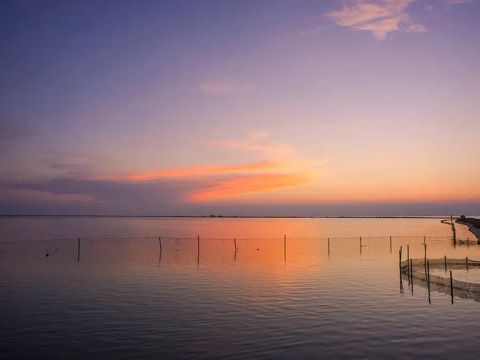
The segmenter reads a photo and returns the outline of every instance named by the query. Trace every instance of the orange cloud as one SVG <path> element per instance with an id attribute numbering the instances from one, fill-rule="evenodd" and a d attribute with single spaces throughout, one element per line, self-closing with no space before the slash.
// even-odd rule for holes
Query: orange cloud
<path id="1" fill-rule="evenodd" d="M 212 176 L 225 175 L 242 174 L 255 173 L 269 171 L 280 168 L 285 165 L 284 163 L 267 161 L 253 163 L 236 165 L 213 166 L 191 167 L 171 169 L 163 170 L 164 171 L 138 173 L 123 175 L 118 175 L 106 177 L 102 177 L 103 180 L 115 180 L 138 181 L 149 181 L 165 179 L 186 178 Z"/>
<path id="2" fill-rule="evenodd" d="M 190 200 L 196 202 L 207 202 L 219 200 L 247 194 L 283 189 L 300 186 L 309 182 L 309 176 L 302 174 L 272 174 L 268 175 L 262 175 L 246 177 L 240 177 L 227 179 L 220 182 L 214 186 L 203 190 L 200 190 L 192 194 Z"/>
<path id="3" fill-rule="evenodd" d="M 191 167 L 167 169 L 153 172 L 143 172 L 97 178 L 97 180 L 107 180 L 137 182 L 148 182 L 160 180 L 172 180 L 190 183 L 190 191 L 182 198 L 188 202 L 204 202 L 221 200 L 253 193 L 258 193 L 301 186 L 312 180 L 311 173 L 312 163 L 292 156 L 296 151 L 295 147 L 269 142 L 269 133 L 257 131 L 252 133 L 244 140 L 235 140 L 219 141 L 211 144 L 224 148 L 232 148 L 244 151 L 255 152 L 268 159 L 277 159 L 241 164 Z"/>

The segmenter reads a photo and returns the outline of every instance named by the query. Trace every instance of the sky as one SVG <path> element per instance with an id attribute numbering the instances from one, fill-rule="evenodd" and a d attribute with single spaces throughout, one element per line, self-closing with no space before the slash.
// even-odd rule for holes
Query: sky
<path id="1" fill-rule="evenodd" d="M 5 0 L 0 3 L 0 214 L 225 215 L 345 215 L 419 215 L 480 214 L 480 141 L 480 1 L 476 0 L 178 1 L 49 1 Z"/>

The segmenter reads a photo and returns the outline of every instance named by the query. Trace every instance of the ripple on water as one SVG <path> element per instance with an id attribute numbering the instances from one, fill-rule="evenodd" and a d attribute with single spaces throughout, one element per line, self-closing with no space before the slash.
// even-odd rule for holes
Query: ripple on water
<path id="1" fill-rule="evenodd" d="M 286 262 L 284 257 L 282 241 L 238 241 L 239 249 L 236 258 L 228 241 L 202 242 L 202 258 L 197 259 L 196 241 L 163 241 L 164 250 L 160 259 L 157 239 L 104 240 L 84 240 L 80 264 L 76 260 L 76 243 L 64 242 L 25 243 L 4 245 L 0 261 L 1 352 L 7 359 L 48 357 L 55 358 L 209 358 L 214 357 L 243 358 L 414 358 L 471 358 L 478 350 L 476 337 L 480 332 L 480 323 L 476 317 L 480 304 L 470 300 L 456 299 L 452 306 L 448 294 L 433 291 L 429 305 L 427 289 L 414 283 L 413 294 L 404 280 L 404 292 L 400 293 L 400 278 L 398 268 L 398 247 L 409 244 L 412 256 L 422 256 L 423 236 L 395 238 L 392 253 L 387 238 L 364 238 L 361 254 L 357 237 L 333 241 L 328 255 L 326 239 L 313 240 L 327 223 L 301 223 L 299 239 L 289 241 Z M 452 247 L 448 239 L 439 238 L 428 244 L 432 256 L 465 257 L 480 259 L 479 247 Z M 364 231 L 370 231 L 355 219 L 349 231 L 358 226 Z M 59 249 L 46 259 L 45 248 Z M 424 229 L 438 229 L 434 223 L 427 221 Z M 455 275 L 473 277 L 476 273 L 469 271 Z M 448 227 L 438 226 L 439 236 Z M 419 229 L 421 224 L 415 223 L 412 228 Z"/>

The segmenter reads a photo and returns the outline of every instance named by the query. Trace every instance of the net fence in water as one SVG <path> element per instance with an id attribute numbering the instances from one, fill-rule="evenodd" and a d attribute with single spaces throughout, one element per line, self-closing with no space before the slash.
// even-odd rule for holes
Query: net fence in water
<path id="1" fill-rule="evenodd" d="M 402 279 L 408 280 L 409 284 L 413 288 L 414 279 L 419 284 L 427 288 L 430 295 L 430 290 L 433 290 L 451 295 L 453 303 L 454 296 L 466 299 L 472 299 L 476 301 L 480 301 L 480 283 L 468 281 L 464 281 L 453 279 L 452 270 L 468 270 L 471 268 L 480 269 L 480 261 L 468 259 L 468 257 L 463 259 L 449 259 L 445 257 L 438 259 L 427 259 L 423 258 L 417 259 L 408 259 L 400 262 L 400 270 Z M 445 270 L 445 276 L 431 274 L 429 270 L 441 270 Z"/>
<path id="2" fill-rule="evenodd" d="M 182 235 L 178 236 L 168 235 L 141 235 L 119 236 L 94 236 L 91 235 L 87 236 L 53 237 L 46 237 L 19 239 L 10 240 L 9 238 L 0 240 L 0 245 L 10 243 L 42 242 L 57 241 L 75 241 L 79 239 L 84 240 L 155 240 L 159 239 L 164 240 L 205 240 L 209 241 L 228 240 L 282 240 L 286 239 L 291 240 L 319 240 L 346 241 L 350 240 L 371 241 L 393 241 L 402 243 L 422 241 L 440 241 L 453 239 L 451 236 L 443 235 L 389 235 L 367 236 L 301 236 L 289 235 L 267 236 L 224 236 Z M 466 242 L 475 243 L 471 240 L 457 240 L 457 242 L 468 243 Z"/>

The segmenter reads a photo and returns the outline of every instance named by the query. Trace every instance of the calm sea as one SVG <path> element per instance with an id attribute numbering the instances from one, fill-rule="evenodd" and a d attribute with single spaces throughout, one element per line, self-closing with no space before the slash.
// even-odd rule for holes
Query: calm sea
<path id="1" fill-rule="evenodd" d="M 251 219 L 44 217 L 0 217 L 0 359 L 49 358 L 53 359 L 232 358 L 378 359 L 395 358 L 477 358 L 480 341 L 480 302 L 455 296 L 452 305 L 450 293 L 432 289 L 429 303 L 426 286 L 414 282 L 413 291 L 399 273 L 399 249 L 402 245 L 404 260 L 408 244 L 411 258 L 423 258 L 426 244 L 428 258 L 466 258 L 480 260 L 480 246 L 473 243 L 453 246 L 451 228 L 436 219 Z M 463 225 L 457 225 L 457 237 L 461 239 L 474 238 Z M 479 279 L 477 269 L 470 268 L 468 279 Z M 465 276 L 465 270 L 453 270 L 453 277 Z"/>

